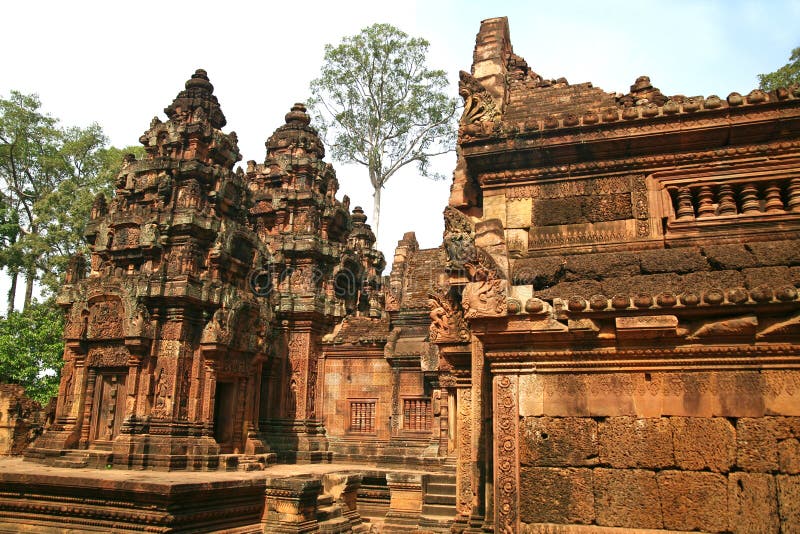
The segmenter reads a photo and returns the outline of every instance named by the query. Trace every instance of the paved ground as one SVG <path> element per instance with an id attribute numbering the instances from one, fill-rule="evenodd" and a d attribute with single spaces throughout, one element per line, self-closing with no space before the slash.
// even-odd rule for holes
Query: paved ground
<path id="1" fill-rule="evenodd" d="M 288 464 L 272 465 L 261 471 L 162 471 L 113 469 L 74 468 L 53 467 L 30 461 L 25 461 L 20 457 L 0 457 L 0 473 L 43 476 L 58 478 L 91 478 L 100 481 L 118 481 L 167 484 L 174 483 L 184 484 L 189 483 L 254 480 L 268 478 L 308 475 L 320 475 L 332 472 L 374 470 L 389 471 L 420 472 L 404 468 L 400 469 L 380 468 L 366 463 L 358 464 L 333 463 L 327 464 Z"/>

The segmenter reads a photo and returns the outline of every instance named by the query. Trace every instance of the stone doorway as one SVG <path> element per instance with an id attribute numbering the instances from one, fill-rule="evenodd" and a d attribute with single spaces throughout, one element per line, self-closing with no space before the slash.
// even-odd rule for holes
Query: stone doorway
<path id="1" fill-rule="evenodd" d="M 95 381 L 95 389 L 93 398 L 91 424 L 89 440 L 91 448 L 107 448 L 118 434 L 125 415 L 125 401 L 127 393 L 126 386 L 127 371 L 116 370 L 98 372 Z"/>
<path id="2" fill-rule="evenodd" d="M 235 387 L 234 383 L 228 382 L 217 382 L 216 387 L 214 417 L 214 438 L 220 446 L 220 453 L 233 453 L 235 392 Z"/>

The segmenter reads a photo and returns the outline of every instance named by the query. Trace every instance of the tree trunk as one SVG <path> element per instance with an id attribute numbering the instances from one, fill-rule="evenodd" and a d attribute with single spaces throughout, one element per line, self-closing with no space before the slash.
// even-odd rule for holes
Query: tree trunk
<path id="1" fill-rule="evenodd" d="M 377 242 L 379 227 L 380 203 L 381 190 L 381 186 L 374 189 L 373 199 L 374 199 L 373 215 L 372 228 L 375 235 Z"/>
<path id="2" fill-rule="evenodd" d="M 33 289 L 35 281 L 35 277 L 33 272 L 26 272 L 26 285 L 25 296 L 23 306 L 23 311 L 27 310 L 32 300 Z"/>
<path id="3" fill-rule="evenodd" d="M 14 311 L 18 276 L 18 272 L 14 270 L 10 272 L 10 277 L 11 281 L 8 293 L 7 310 L 7 315 Z"/>

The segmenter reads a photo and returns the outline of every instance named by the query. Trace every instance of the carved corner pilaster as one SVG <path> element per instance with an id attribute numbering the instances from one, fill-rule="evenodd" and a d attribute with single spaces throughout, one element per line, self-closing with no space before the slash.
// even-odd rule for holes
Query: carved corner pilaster
<path id="1" fill-rule="evenodd" d="M 518 376 L 501 375 L 494 377 L 494 444 L 495 462 L 494 466 L 495 532 L 502 533 L 512 533 L 519 532 L 519 439 Z"/>

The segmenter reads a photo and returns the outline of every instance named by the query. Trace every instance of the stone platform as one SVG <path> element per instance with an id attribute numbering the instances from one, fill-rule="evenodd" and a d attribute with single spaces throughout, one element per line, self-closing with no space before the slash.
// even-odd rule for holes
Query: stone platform
<path id="1" fill-rule="evenodd" d="M 401 506 L 403 515 L 422 512 L 424 485 L 428 474 L 417 471 L 403 471 L 351 464 L 272 465 L 261 471 L 135 471 L 114 469 L 68 468 L 45 466 L 15 458 L 0 458 L 0 532 L 209 532 L 244 533 L 277 532 L 383 532 L 384 514 L 390 512 L 390 501 Z M 362 518 L 357 502 L 362 501 L 359 491 L 362 481 L 382 477 L 388 479 L 382 513 L 376 514 L 375 502 L 365 505 Z M 399 476 L 410 481 L 403 485 L 403 496 L 390 496 L 394 479 Z M 444 532 L 448 521 L 440 521 L 440 527 L 425 532 Z M 370 497 L 381 493 L 364 482 Z"/>

